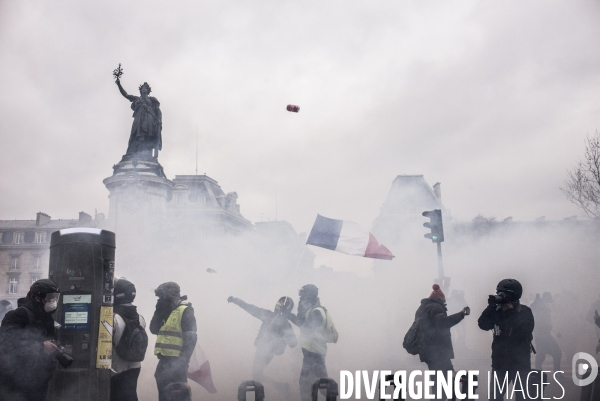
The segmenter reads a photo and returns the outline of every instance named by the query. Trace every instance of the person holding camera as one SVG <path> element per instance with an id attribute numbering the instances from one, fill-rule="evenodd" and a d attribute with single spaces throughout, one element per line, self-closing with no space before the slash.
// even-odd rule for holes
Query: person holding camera
<path id="1" fill-rule="evenodd" d="M 498 283 L 495 295 L 488 296 L 488 305 L 479 318 L 478 325 L 484 331 L 493 330 L 492 355 L 492 369 L 500 384 L 504 381 L 504 377 L 508 374 L 508 381 L 514 383 L 518 372 L 522 384 L 525 382 L 531 369 L 531 360 L 530 356 L 534 325 L 534 317 L 530 308 L 519 303 L 523 290 L 522 285 L 516 279 L 504 279 Z M 502 400 L 503 396 L 498 388 L 490 389 L 492 400 Z M 521 392 L 517 392 L 517 397 L 522 396 Z"/>
<path id="2" fill-rule="evenodd" d="M 187 301 L 187 296 L 180 296 L 180 286 L 172 281 L 160 285 L 155 291 L 155 295 L 159 298 L 156 305 L 156 309 L 150 323 L 150 333 L 157 335 L 154 353 L 159 359 L 155 374 L 159 396 L 159 401 L 167 401 L 169 397 L 165 390 L 170 383 L 187 383 L 187 375 L 189 363 L 197 341 L 197 328 L 193 308 Z"/>
<path id="3" fill-rule="evenodd" d="M 57 341 L 57 331 L 55 322 L 52 316 L 58 307 L 59 289 L 56 283 L 49 279 L 42 279 L 33 283 L 26 297 L 19 300 L 19 307 L 7 313 L 2 322 L 0 329 L 0 400 L 23 401 L 45 401 L 48 384 L 53 376 L 56 365 L 56 361 L 62 358 L 61 363 L 71 364 L 72 359 L 64 353 Z"/>

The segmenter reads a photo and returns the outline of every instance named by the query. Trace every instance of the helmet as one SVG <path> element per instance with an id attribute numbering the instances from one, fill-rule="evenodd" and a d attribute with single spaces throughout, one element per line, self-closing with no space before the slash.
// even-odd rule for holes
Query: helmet
<path id="1" fill-rule="evenodd" d="M 277 303 L 275 308 L 277 309 L 279 307 L 282 312 L 290 312 L 292 311 L 294 307 L 294 303 L 292 299 L 290 297 L 284 296 L 279 299 Z"/>
<path id="2" fill-rule="evenodd" d="M 33 283 L 30 288 L 30 292 L 35 296 L 42 298 L 46 298 L 46 294 L 60 293 L 58 286 L 55 282 L 50 279 L 40 279 Z"/>
<path id="3" fill-rule="evenodd" d="M 159 286 L 155 291 L 155 295 L 159 297 L 159 298 L 163 298 L 167 296 L 179 296 L 180 294 L 180 287 L 177 283 L 173 282 L 167 282 L 160 285 Z"/>
<path id="4" fill-rule="evenodd" d="M 315 285 L 311 284 L 308 284 L 304 286 L 299 290 L 299 296 L 301 297 L 305 297 L 309 299 L 313 299 L 318 297 L 318 289 Z"/>
<path id="5" fill-rule="evenodd" d="M 136 294 L 136 289 L 134 284 L 124 278 L 119 278 L 115 283 L 114 290 L 115 304 L 121 304 L 130 303 L 134 301 Z"/>
<path id="6" fill-rule="evenodd" d="M 520 282 L 514 279 L 504 279 L 498 283 L 496 290 L 497 293 L 504 293 L 507 301 L 516 301 L 520 299 L 522 295 L 523 291 L 522 284 L 521 286 Z"/>

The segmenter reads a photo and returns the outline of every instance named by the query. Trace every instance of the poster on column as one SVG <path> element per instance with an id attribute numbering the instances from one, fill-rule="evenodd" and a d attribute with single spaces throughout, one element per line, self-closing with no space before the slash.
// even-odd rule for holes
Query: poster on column
<path id="1" fill-rule="evenodd" d="M 100 319 L 98 339 L 97 350 L 96 368 L 101 369 L 111 369 L 112 351 L 113 313 L 113 306 L 100 306 Z"/>

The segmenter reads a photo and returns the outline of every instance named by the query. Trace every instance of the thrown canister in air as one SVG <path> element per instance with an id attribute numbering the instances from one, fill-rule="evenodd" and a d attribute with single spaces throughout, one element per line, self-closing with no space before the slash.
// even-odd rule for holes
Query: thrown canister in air
<path id="1" fill-rule="evenodd" d="M 287 108 L 287 111 L 298 113 L 300 109 L 300 107 L 296 105 L 288 104 L 286 110 Z"/>

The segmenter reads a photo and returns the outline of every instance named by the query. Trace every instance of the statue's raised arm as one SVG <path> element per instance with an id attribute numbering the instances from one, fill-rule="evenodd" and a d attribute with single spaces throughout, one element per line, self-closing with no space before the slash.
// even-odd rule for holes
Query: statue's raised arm
<path id="1" fill-rule="evenodd" d="M 133 102 L 137 97 L 132 95 L 130 95 L 125 91 L 120 82 L 120 80 L 118 77 L 115 82 L 116 83 L 118 87 L 120 92 L 124 97 Z"/>

